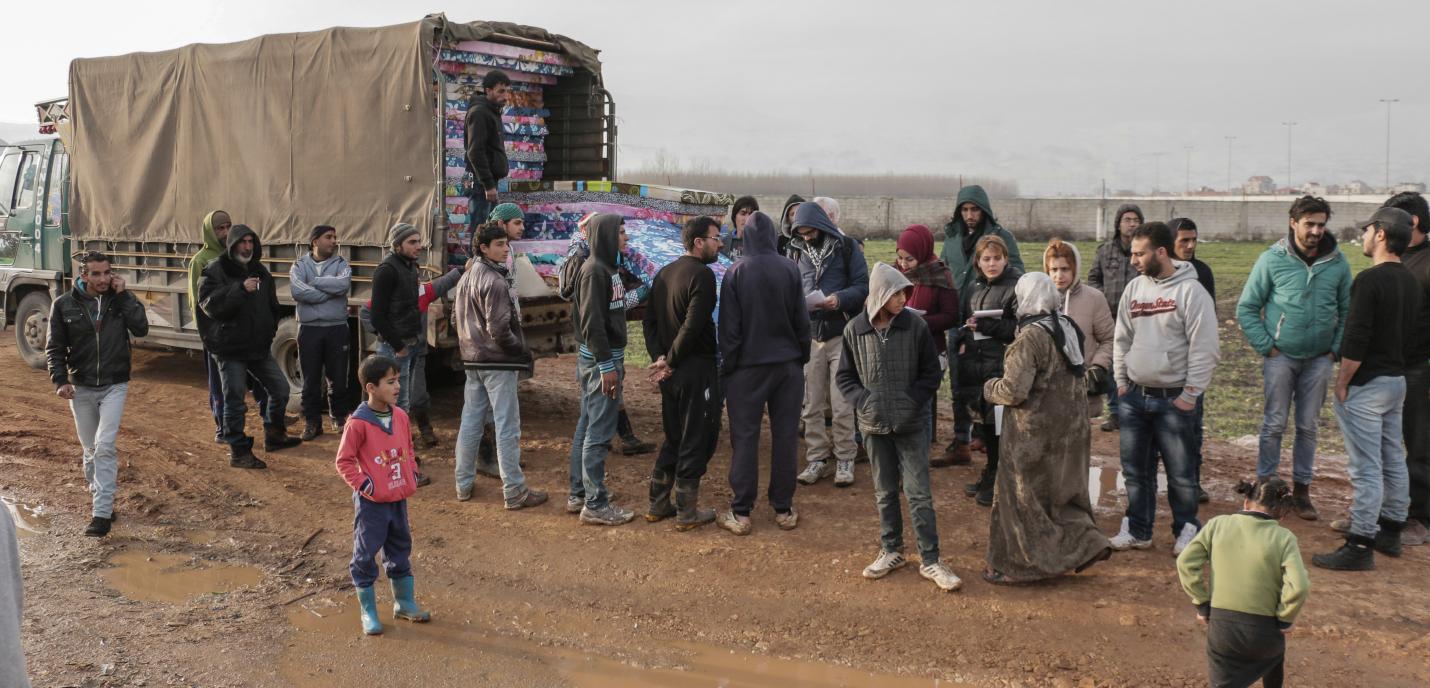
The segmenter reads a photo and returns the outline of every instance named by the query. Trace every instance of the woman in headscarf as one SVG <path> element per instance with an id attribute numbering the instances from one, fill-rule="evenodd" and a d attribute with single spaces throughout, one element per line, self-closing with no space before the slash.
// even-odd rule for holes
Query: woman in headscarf
<path id="1" fill-rule="evenodd" d="M 935 239 L 927 226 L 916 224 L 908 227 L 898 236 L 896 266 L 914 286 L 906 306 L 920 312 L 934 339 L 943 369 L 947 371 L 947 331 L 959 325 L 960 304 L 952 272 L 934 253 Z M 936 438 L 937 400 L 930 405 L 930 437 Z M 930 465 L 936 467 L 954 465 L 949 454 L 931 457 Z"/>
<path id="2" fill-rule="evenodd" d="M 1016 285 L 1018 332 L 1006 353 L 1003 377 L 985 382 L 984 395 L 990 403 L 1006 406 L 1002 422 L 1002 451 L 998 467 L 985 579 L 992 583 L 1022 583 L 1054 577 L 1072 571 L 1079 571 L 1111 555 L 1110 542 L 1096 527 L 1087 487 L 1090 461 L 1090 426 L 1080 414 L 1068 414 L 1065 410 L 1086 405 L 1087 391 L 1083 373 L 1082 335 L 1073 321 L 1058 312 L 1063 297 L 1045 273 L 1028 273 Z"/>
<path id="3" fill-rule="evenodd" d="M 1043 268 L 1063 296 L 1062 313 L 1073 320 L 1081 332 L 1089 397 L 1088 402 L 1089 418 L 1097 417 L 1102 413 L 1105 390 L 1111 372 L 1115 321 L 1102 292 L 1080 281 L 1080 254 L 1076 246 L 1054 238 L 1043 253 Z"/>

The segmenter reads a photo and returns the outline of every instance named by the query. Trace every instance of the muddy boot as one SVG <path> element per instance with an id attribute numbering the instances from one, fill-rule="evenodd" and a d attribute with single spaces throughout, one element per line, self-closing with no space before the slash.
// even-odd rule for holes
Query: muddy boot
<path id="1" fill-rule="evenodd" d="M 256 457 L 252 452 L 253 438 L 246 438 L 240 442 L 230 445 L 231 458 L 230 467 L 245 469 L 267 469 L 266 463 Z"/>
<path id="2" fill-rule="evenodd" d="M 1309 484 L 1295 483 L 1293 490 L 1293 506 L 1298 516 L 1303 519 L 1313 521 L 1318 519 L 1318 513 L 1311 501 L 1309 493 Z"/>
<path id="3" fill-rule="evenodd" d="M 288 436 L 286 427 L 279 425 L 265 425 L 265 431 L 264 448 L 266 452 L 271 452 L 293 447 L 300 445 L 302 441 L 298 438 Z"/>
<path id="4" fill-rule="evenodd" d="M 346 415 L 341 417 L 335 417 L 331 419 L 333 430 L 339 434 L 342 434 L 345 428 L 347 419 Z"/>
<path id="5" fill-rule="evenodd" d="M 394 598 L 394 618 L 421 623 L 425 623 L 431 620 L 430 613 L 420 608 L 414 600 L 414 577 L 410 575 L 405 577 L 394 579 L 391 582 Z"/>
<path id="6" fill-rule="evenodd" d="M 431 484 L 431 479 L 421 469 L 421 464 L 420 459 L 414 456 L 414 462 L 416 469 L 414 472 L 415 483 L 417 487 L 421 487 Z"/>
<path id="7" fill-rule="evenodd" d="M 323 428 L 320 416 L 306 419 L 305 428 L 301 436 L 301 440 L 305 442 L 314 440 L 323 434 Z"/>
<path id="8" fill-rule="evenodd" d="M 651 473 L 649 493 L 650 502 L 648 510 L 645 516 L 645 521 L 654 523 L 676 515 L 676 510 L 671 503 L 671 493 L 674 482 L 674 475 L 669 472 L 656 469 Z"/>
<path id="9" fill-rule="evenodd" d="M 970 483 L 965 485 L 964 492 L 966 496 L 973 497 L 977 495 L 985 489 L 985 487 L 991 489 L 993 479 L 996 475 L 996 467 L 986 463 L 985 466 L 976 482 Z"/>
<path id="10" fill-rule="evenodd" d="M 955 438 L 948 446 L 940 456 L 931 459 L 930 467 L 942 467 L 968 465 L 971 463 L 971 454 L 967 442 Z"/>
<path id="11" fill-rule="evenodd" d="M 1373 547 L 1377 544 L 1374 538 L 1351 534 L 1347 536 L 1345 544 L 1335 552 L 1314 555 L 1311 560 L 1315 566 L 1332 570 L 1351 571 L 1375 570 Z"/>
<path id="12" fill-rule="evenodd" d="M 478 475 L 500 480 L 501 478 L 499 466 L 496 457 L 495 434 L 494 426 L 489 425 L 484 428 L 483 436 L 479 448 L 475 470 Z"/>
<path id="13" fill-rule="evenodd" d="M 1378 520 L 1380 528 L 1373 543 L 1375 551 L 1391 557 L 1400 557 L 1402 553 L 1401 531 L 1405 528 L 1406 522 L 1397 522 L 1382 518 Z"/>
<path id="14" fill-rule="evenodd" d="M 379 635 L 383 633 L 383 626 L 379 621 L 374 588 L 370 586 L 355 588 L 359 602 L 362 630 L 365 635 Z"/>
<path id="15" fill-rule="evenodd" d="M 621 453 L 628 456 L 649 453 L 657 449 L 654 443 L 642 441 L 635 433 L 627 412 L 623 408 L 618 414 L 618 434 L 621 439 Z"/>
<path id="16" fill-rule="evenodd" d="M 420 446 L 423 448 L 433 448 L 438 446 L 439 442 L 431 425 L 428 411 L 424 409 L 420 411 L 414 411 L 412 416 L 419 433 Z"/>
<path id="17" fill-rule="evenodd" d="M 699 493 L 700 479 L 676 481 L 675 496 L 677 512 L 676 530 L 681 531 L 687 531 L 714 522 L 716 517 L 714 509 L 699 509 Z"/>

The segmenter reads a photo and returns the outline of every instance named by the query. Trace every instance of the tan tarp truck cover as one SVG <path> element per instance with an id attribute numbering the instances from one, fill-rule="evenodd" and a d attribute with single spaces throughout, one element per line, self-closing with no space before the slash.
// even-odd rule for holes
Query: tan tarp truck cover
<path id="1" fill-rule="evenodd" d="M 497 23 L 450 24 L 439 14 L 417 22 L 380 28 L 335 28 L 316 32 L 270 35 L 232 44 L 186 46 L 175 50 L 73 61 L 70 70 L 70 111 L 73 124 L 71 226 L 79 239 L 199 243 L 202 218 L 213 209 L 228 210 L 236 222 L 254 227 L 266 244 L 306 244 L 313 225 L 335 225 L 346 244 L 384 245 L 388 228 L 397 221 L 410 222 L 430 237 L 439 201 L 442 147 L 433 82 L 431 42 L 439 35 L 448 40 L 475 40 L 496 34 L 552 42 L 600 78 L 596 50 L 534 27 Z"/>

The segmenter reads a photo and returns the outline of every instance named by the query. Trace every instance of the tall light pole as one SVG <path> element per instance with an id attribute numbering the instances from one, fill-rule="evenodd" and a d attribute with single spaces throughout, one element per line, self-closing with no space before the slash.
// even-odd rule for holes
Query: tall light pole
<path id="1" fill-rule="evenodd" d="M 1190 171 L 1191 155 L 1194 148 L 1191 146 L 1185 146 L 1186 156 L 1185 189 L 1184 193 L 1189 196 L 1191 194 L 1190 181 Z"/>
<path id="2" fill-rule="evenodd" d="M 1292 177 L 1292 128 L 1299 123 L 1293 121 L 1291 122 L 1283 122 L 1282 124 L 1287 127 L 1288 136 L 1287 151 L 1287 169 L 1286 184 L 1287 188 L 1294 188 L 1291 177 Z"/>
<path id="3" fill-rule="evenodd" d="M 1390 149 L 1391 133 L 1390 129 L 1391 119 L 1391 108 L 1393 104 L 1398 102 L 1398 99 L 1380 99 L 1381 102 L 1386 104 L 1386 143 L 1385 166 L 1385 193 L 1389 193 L 1391 184 L 1390 179 Z"/>
<path id="4" fill-rule="evenodd" d="M 1227 136 L 1225 137 L 1228 146 L 1227 165 L 1227 180 L 1226 185 L 1228 196 L 1232 193 L 1231 177 L 1232 159 L 1232 145 L 1237 137 L 1233 136 Z"/>

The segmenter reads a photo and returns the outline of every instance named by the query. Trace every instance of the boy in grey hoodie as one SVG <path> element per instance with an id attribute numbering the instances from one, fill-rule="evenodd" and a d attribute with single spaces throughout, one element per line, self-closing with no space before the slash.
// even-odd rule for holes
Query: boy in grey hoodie
<path id="1" fill-rule="evenodd" d="M 1193 445 L 1197 403 L 1210 381 L 1219 357 L 1217 324 L 1210 296 L 1198 281 L 1192 264 L 1173 260 L 1174 240 L 1166 223 L 1152 222 L 1141 225 L 1131 234 L 1130 260 L 1142 275 L 1129 282 L 1119 302 L 1114 339 L 1114 377 L 1119 393 L 1120 450 L 1129 503 L 1119 534 L 1111 539 L 1114 550 L 1150 548 L 1156 505 L 1156 455 L 1160 453 L 1168 476 L 1168 495 L 1173 515 L 1174 555 L 1180 554 L 1199 530 Z"/>

